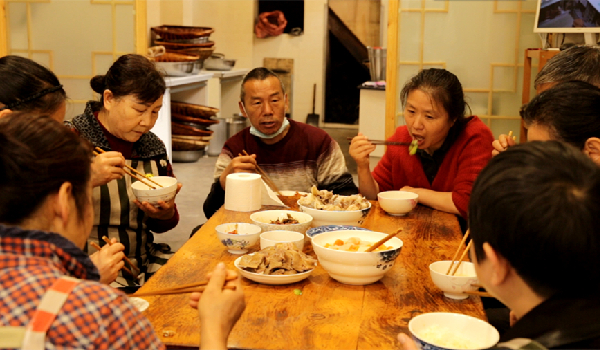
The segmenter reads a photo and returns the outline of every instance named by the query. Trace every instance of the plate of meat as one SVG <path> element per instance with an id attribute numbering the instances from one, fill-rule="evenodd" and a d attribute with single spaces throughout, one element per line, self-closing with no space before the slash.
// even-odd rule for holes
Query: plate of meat
<path id="1" fill-rule="evenodd" d="M 243 276 L 255 282 L 264 284 L 277 285 L 292 284 L 305 279 L 310 276 L 317 264 L 317 260 L 301 252 L 292 243 L 281 243 L 274 246 L 268 247 L 258 252 L 242 256 L 236 259 L 234 264 Z"/>

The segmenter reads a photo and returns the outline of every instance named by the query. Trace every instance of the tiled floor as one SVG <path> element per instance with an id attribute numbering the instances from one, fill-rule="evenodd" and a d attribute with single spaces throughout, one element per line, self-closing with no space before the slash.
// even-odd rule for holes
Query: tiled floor
<path id="1" fill-rule="evenodd" d="M 155 234 L 155 240 L 158 242 L 164 242 L 170 244 L 173 250 L 179 249 L 188 239 L 192 229 L 206 221 L 202 208 L 204 201 L 210 190 L 213 180 L 214 167 L 217 157 L 205 157 L 194 163 L 177 163 L 173 164 L 175 174 L 183 186 L 176 199 L 177 208 L 180 215 L 180 222 L 176 228 L 163 234 Z M 348 154 L 349 143 L 346 138 L 356 135 L 357 129 L 337 129 L 325 129 L 333 138 L 337 140 L 345 156 L 349 170 L 352 174 L 356 174 L 356 167 L 355 163 Z"/>

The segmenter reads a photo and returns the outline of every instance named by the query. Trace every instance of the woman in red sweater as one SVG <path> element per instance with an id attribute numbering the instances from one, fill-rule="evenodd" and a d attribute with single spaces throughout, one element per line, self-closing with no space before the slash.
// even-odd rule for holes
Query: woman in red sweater
<path id="1" fill-rule="evenodd" d="M 494 139 L 490 130 L 477 116 L 465 116 L 467 104 L 464 99 L 462 87 L 457 77 L 446 70 L 432 68 L 420 72 L 405 84 L 401 92 L 401 101 L 404 107 L 405 126 L 398 127 L 389 141 L 409 142 L 416 140 L 418 144 L 416 155 L 410 155 L 408 146 L 389 146 L 372 173 L 369 166 L 369 155 L 376 147 L 361 133 L 353 139 L 350 148 L 350 154 L 357 162 L 360 193 L 374 201 L 380 191 L 401 190 L 417 193 L 419 202 L 435 209 L 460 215 L 465 218 L 472 186 L 478 174 L 491 158 L 492 143 Z"/>

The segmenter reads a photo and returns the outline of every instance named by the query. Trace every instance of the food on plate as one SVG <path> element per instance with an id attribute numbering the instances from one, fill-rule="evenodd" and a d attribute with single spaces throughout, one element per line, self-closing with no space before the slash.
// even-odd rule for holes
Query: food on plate
<path id="1" fill-rule="evenodd" d="M 319 191 L 314 185 L 311 189 L 311 193 L 302 198 L 298 202 L 299 204 L 305 207 L 329 211 L 352 211 L 369 208 L 370 202 L 360 194 L 347 196 L 341 196 L 326 190 Z"/>
<path id="2" fill-rule="evenodd" d="M 284 225 L 285 224 L 298 224 L 299 222 L 298 220 L 293 217 L 288 213 L 287 216 L 287 218 L 283 219 L 279 218 L 276 220 L 272 220 L 271 219 L 270 224 Z"/>
<path id="3" fill-rule="evenodd" d="M 476 343 L 465 337 L 457 334 L 445 327 L 434 324 L 419 332 L 418 337 L 428 343 L 441 347 L 452 349 L 475 349 L 480 348 Z"/>
<path id="4" fill-rule="evenodd" d="M 290 275 L 305 272 L 313 269 L 316 265 L 316 260 L 297 249 L 293 243 L 279 243 L 274 246 L 268 247 L 252 255 L 246 255 L 242 257 L 239 263 L 239 267 L 247 271 L 254 273 L 268 275 Z"/>
<path id="5" fill-rule="evenodd" d="M 373 245 L 373 242 L 363 241 L 359 238 L 355 237 L 350 237 L 346 241 L 338 239 L 333 243 L 326 243 L 323 247 L 331 249 L 352 252 L 364 252 Z M 373 251 L 383 251 L 393 249 L 393 247 L 389 246 L 382 245 L 377 248 Z"/>

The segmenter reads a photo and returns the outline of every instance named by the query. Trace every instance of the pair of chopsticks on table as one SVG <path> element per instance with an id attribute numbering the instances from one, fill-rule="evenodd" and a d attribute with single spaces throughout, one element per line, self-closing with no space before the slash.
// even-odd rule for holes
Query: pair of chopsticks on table
<path id="1" fill-rule="evenodd" d="M 461 264 L 465 256 L 469 251 L 471 247 L 473 241 L 472 240 L 469 242 L 457 261 L 458 256 L 461 250 L 463 245 L 469 237 L 470 231 L 471 230 L 467 230 L 466 233 L 460 243 L 458 248 L 453 256 L 452 261 L 446 273 L 448 275 L 454 276 Z M 482 297 L 492 297 L 492 295 L 486 292 L 478 291 L 463 291 L 462 293 L 470 295 L 474 295 Z M 483 287 L 480 285 L 472 285 L 478 287 Z M 455 266 L 455 260 L 457 262 Z M 454 269 L 451 268 L 454 267 Z"/>
<path id="2" fill-rule="evenodd" d="M 152 183 L 158 186 L 159 187 L 163 187 L 163 186 L 147 177 L 132 167 L 125 164 L 124 168 L 122 169 L 126 172 L 125 173 L 143 183 L 153 189 L 157 188 L 150 183 Z M 96 156 L 97 156 L 102 153 L 105 153 L 105 151 L 98 147 L 95 147 L 95 151 L 92 153 Z"/>
<path id="3" fill-rule="evenodd" d="M 378 145 L 397 146 L 410 146 L 411 144 L 411 142 L 400 142 L 381 140 L 369 140 L 371 139 L 367 140 L 372 143 L 374 145 Z M 347 140 L 350 141 L 354 138 L 351 137 L 347 137 Z"/>
<path id="4" fill-rule="evenodd" d="M 132 270 L 136 271 L 135 275 L 130 269 L 125 266 L 123 266 L 122 270 L 123 270 L 135 278 L 137 278 L 137 277 L 141 271 L 138 267 L 134 265 L 130 259 L 125 256 L 124 259 L 130 266 Z M 90 241 L 90 245 L 96 249 L 99 250 L 103 249 L 99 245 L 92 241 Z M 102 240 L 105 241 L 108 245 L 112 245 L 112 243 L 108 237 L 104 236 L 103 235 Z"/>
<path id="5" fill-rule="evenodd" d="M 281 194 L 277 187 L 264 170 L 257 164 L 256 165 L 256 170 L 263 180 L 278 196 L 281 195 Z M 243 155 L 246 156 L 250 156 L 244 148 L 243 152 Z M 242 154 L 238 154 L 241 156 Z"/>
<path id="6" fill-rule="evenodd" d="M 208 280 L 199 282 L 183 285 L 176 287 L 167 288 L 154 291 L 147 292 L 135 293 L 129 296 L 136 297 L 147 296 L 162 295 L 166 295 L 181 294 L 197 292 L 203 292 L 208 284 Z M 225 285 L 223 288 L 224 289 L 236 290 L 236 286 L 231 286 Z M 226 280 L 229 281 L 235 280 L 238 276 L 232 277 L 227 276 Z"/>
<path id="7" fill-rule="evenodd" d="M 392 233 L 375 243 L 364 252 L 372 252 L 384 243 L 388 241 L 390 239 L 394 237 L 399 233 L 403 230 L 402 229 L 398 229 L 393 233 Z"/>

